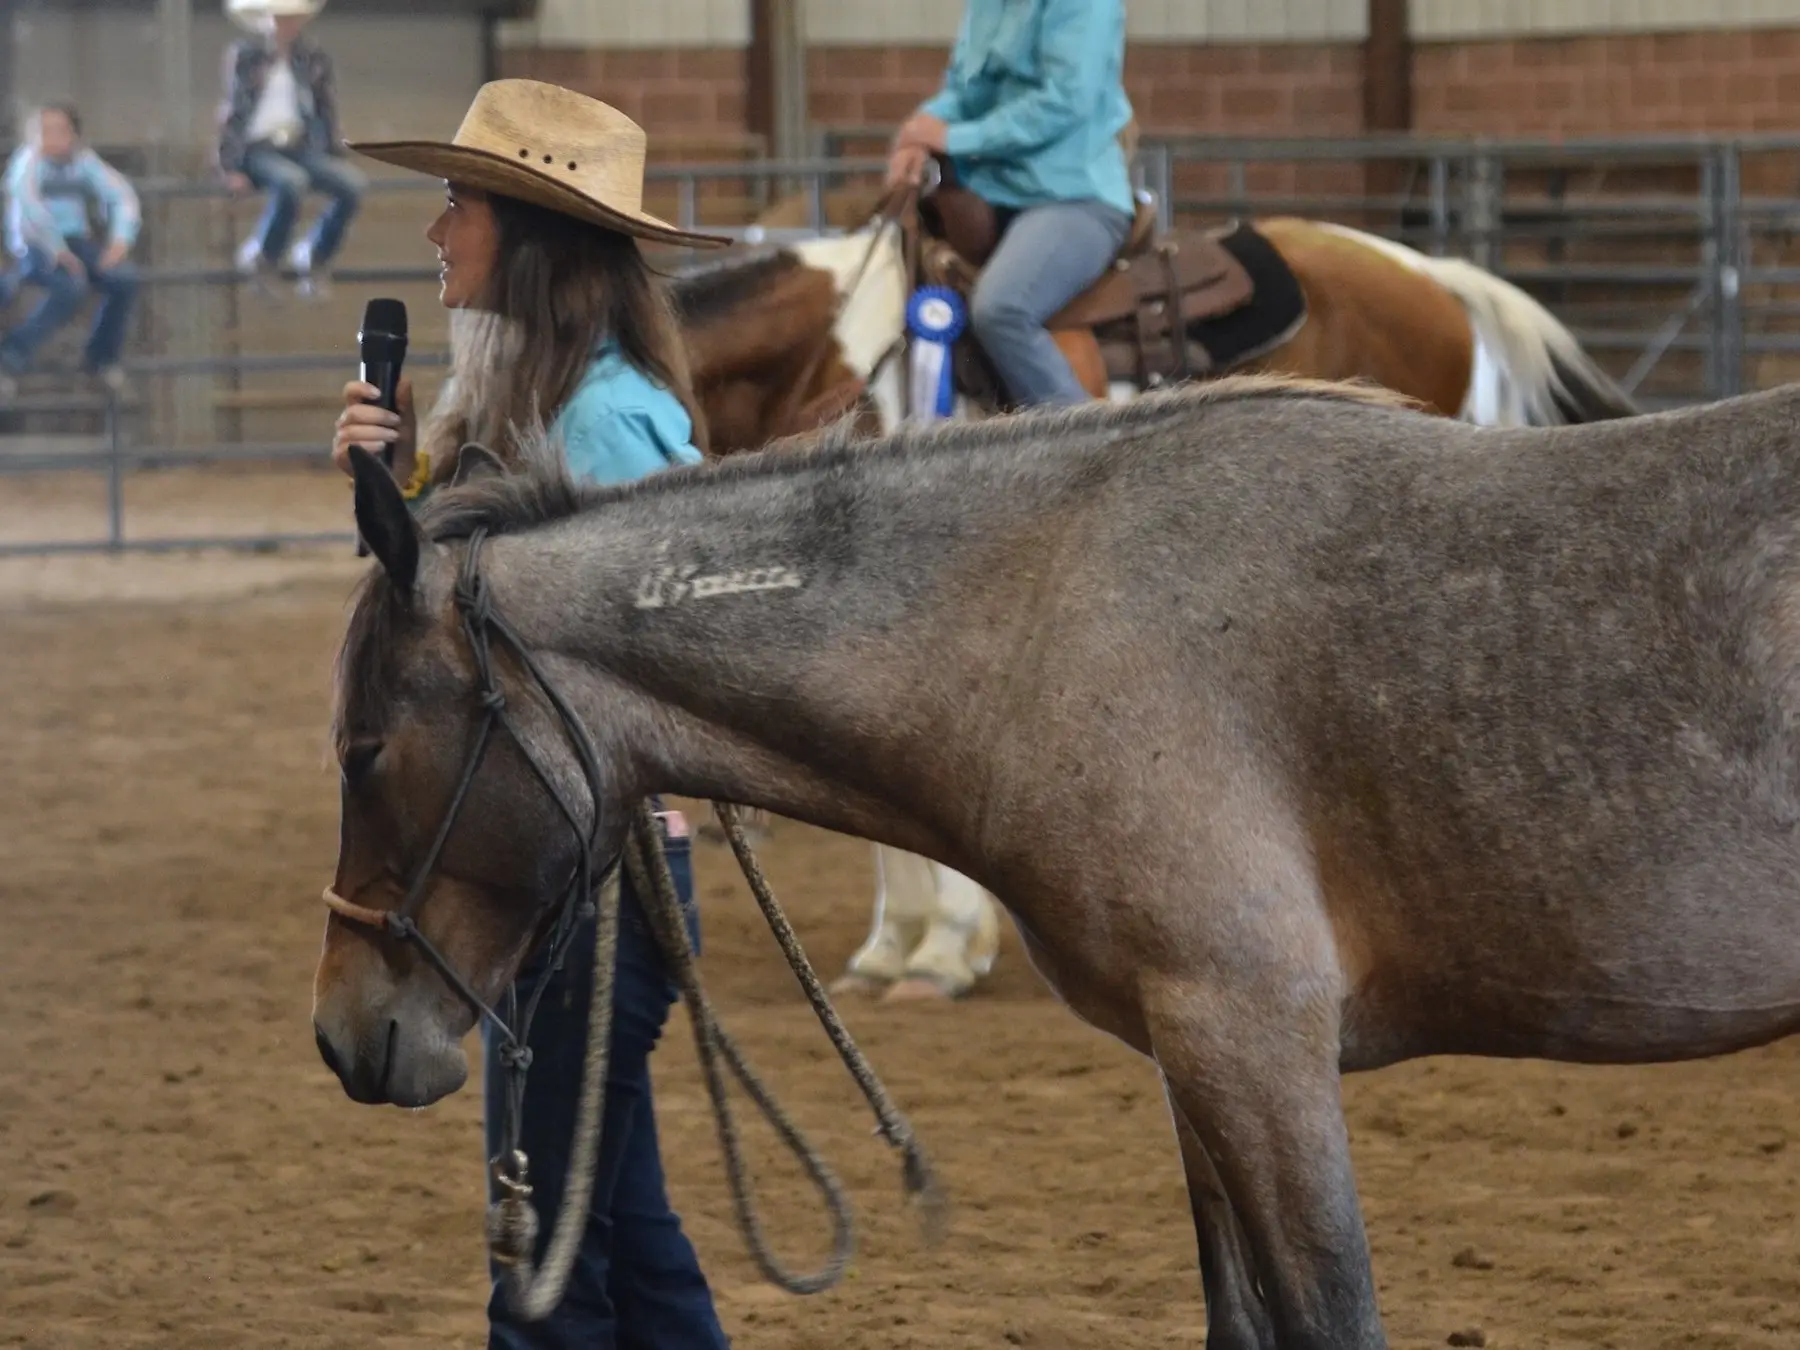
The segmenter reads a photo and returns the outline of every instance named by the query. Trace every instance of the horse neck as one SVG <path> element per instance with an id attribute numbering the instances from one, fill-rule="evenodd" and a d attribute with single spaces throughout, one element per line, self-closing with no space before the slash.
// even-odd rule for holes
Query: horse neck
<path id="1" fill-rule="evenodd" d="M 717 470 L 676 487 L 629 493 L 567 520 L 490 541 L 487 561 L 496 601 L 602 742 L 604 761 L 630 796 L 657 791 L 734 801 L 953 861 L 974 829 L 976 747 L 989 731 L 993 671 L 1004 669 L 1029 626 L 1029 596 L 1012 593 L 1046 545 L 1042 506 L 1054 491 L 1047 478 L 1019 467 L 1023 445 L 999 452 L 960 448 L 901 458 L 866 453 L 833 460 L 785 461 L 776 472 Z"/>
<path id="2" fill-rule="evenodd" d="M 897 225 L 880 226 L 870 226 L 849 234 L 820 238 L 795 245 L 793 251 L 807 266 L 831 274 L 839 308 L 832 326 L 845 364 L 866 381 L 903 335 L 909 283 L 901 235 Z"/>

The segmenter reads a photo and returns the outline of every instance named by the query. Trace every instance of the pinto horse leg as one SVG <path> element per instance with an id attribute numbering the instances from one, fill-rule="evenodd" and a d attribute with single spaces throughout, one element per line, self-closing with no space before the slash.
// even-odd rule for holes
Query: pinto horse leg
<path id="1" fill-rule="evenodd" d="M 1347 1130 L 1341 1107 L 1335 1022 L 1326 1001 L 1295 992 L 1283 997 L 1258 980 L 1254 987 L 1221 988 L 1212 980 L 1156 989 L 1144 1008 L 1154 1051 L 1178 1110 L 1193 1127 L 1243 1228 L 1280 1350 L 1388 1350 L 1375 1294 L 1367 1240 L 1354 1183 Z"/>
<path id="2" fill-rule="evenodd" d="M 999 913 L 997 904 L 979 884 L 941 864 L 929 862 L 931 900 L 922 936 L 906 957 L 904 976 L 884 995 L 884 1002 L 902 1002 L 957 998 L 971 991 L 977 982 L 991 970 L 999 945 Z"/>
<path id="3" fill-rule="evenodd" d="M 862 944 L 848 960 L 845 973 L 829 989 L 834 994 L 880 995 L 905 974 L 908 956 L 920 940 L 932 908 L 932 879 L 927 860 L 876 843 L 873 847 L 876 886 L 870 931 Z"/>
<path id="4" fill-rule="evenodd" d="M 1279 1350 L 1250 1262 L 1247 1244 L 1215 1168 L 1193 1127 L 1187 1122 L 1165 1078 L 1165 1089 L 1179 1142 L 1197 1236 L 1198 1258 L 1207 1316 L 1206 1350 Z"/>

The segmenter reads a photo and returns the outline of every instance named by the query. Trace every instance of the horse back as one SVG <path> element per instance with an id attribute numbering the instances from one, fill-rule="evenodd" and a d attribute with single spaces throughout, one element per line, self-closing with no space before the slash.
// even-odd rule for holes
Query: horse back
<path id="1" fill-rule="evenodd" d="M 1304 291 L 1309 319 L 1287 342 L 1261 358 L 1249 369 L 1276 374 L 1299 374 L 1331 380 L 1361 379 L 1414 394 L 1432 412 L 1454 418 L 1463 404 L 1473 369 L 1474 344 L 1467 314 L 1460 301 L 1434 279 L 1352 239 L 1300 218 L 1277 217 L 1255 221 L 1257 230 L 1279 251 Z"/>

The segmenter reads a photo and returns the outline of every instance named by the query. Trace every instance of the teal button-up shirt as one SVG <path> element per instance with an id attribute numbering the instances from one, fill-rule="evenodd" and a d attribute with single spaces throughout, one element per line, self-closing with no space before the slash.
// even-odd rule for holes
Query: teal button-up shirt
<path id="1" fill-rule="evenodd" d="M 948 124 L 947 150 L 962 184 L 996 205 L 1020 209 L 1056 201 L 1101 200 L 1130 215 L 1134 209 L 1129 170 L 1117 137 L 1134 115 L 1122 82 L 1126 31 L 1125 0 L 968 0 L 942 89 L 922 107 Z"/>
<path id="2" fill-rule="evenodd" d="M 605 344 L 553 422 L 550 430 L 561 439 L 573 478 L 603 484 L 627 482 L 675 465 L 701 462 L 703 456 L 693 444 L 692 420 L 679 399 L 629 362 L 617 344 Z"/>

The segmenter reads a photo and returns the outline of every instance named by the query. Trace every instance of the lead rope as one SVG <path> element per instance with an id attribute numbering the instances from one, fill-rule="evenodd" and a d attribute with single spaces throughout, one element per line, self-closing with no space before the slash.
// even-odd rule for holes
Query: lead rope
<path id="1" fill-rule="evenodd" d="M 735 1041 L 725 1032 L 701 985 L 679 900 L 655 818 L 645 802 L 635 812 L 622 860 L 690 1014 L 698 1057 L 712 1104 L 737 1221 L 756 1265 L 771 1282 L 793 1294 L 818 1293 L 840 1282 L 855 1245 L 850 1204 L 839 1180 L 770 1092 Z M 503 1271 L 510 1304 L 523 1319 L 537 1322 L 561 1303 L 591 1204 L 604 1104 L 618 931 L 620 868 L 613 868 L 601 888 L 597 906 L 594 989 L 572 1154 L 555 1227 L 541 1266 L 532 1264 L 540 1223 L 530 1200 L 528 1160 L 517 1148 L 493 1172 L 502 1196 L 490 1205 L 487 1227 L 490 1252 Z M 925 1240 L 935 1244 L 945 1231 L 946 1205 L 932 1168 L 909 1123 L 893 1102 L 836 1011 L 744 837 L 736 806 L 715 802 L 715 811 L 770 929 L 844 1064 L 877 1117 L 877 1133 L 903 1154 L 903 1188 L 921 1210 Z M 832 1249 L 824 1267 L 797 1275 L 782 1265 L 762 1229 L 720 1060 L 737 1079 L 821 1194 L 832 1223 Z M 516 1070 L 521 1098 L 527 1061 Z"/>
<path id="2" fill-rule="evenodd" d="M 539 1221 L 531 1200 L 527 1155 L 515 1147 L 505 1159 L 512 1174 L 496 1163 L 493 1180 L 505 1194 L 489 1206 L 487 1228 L 490 1254 L 503 1269 L 510 1304 L 524 1320 L 540 1321 L 561 1303 L 588 1217 L 593 1188 L 609 1062 L 613 974 L 615 968 L 619 917 L 619 869 L 613 868 L 602 883 L 597 898 L 594 987 L 582 1082 L 570 1161 L 556 1224 L 541 1267 L 533 1265 Z M 528 1058 L 515 1071 L 511 1089 L 521 1101 Z M 509 1133 L 516 1133 L 521 1112 L 513 1111 Z"/>
<path id="3" fill-rule="evenodd" d="M 627 860 L 636 892 L 656 899 L 649 909 L 657 935 L 689 1009 L 699 1058 L 712 1102 L 738 1222 L 755 1261 L 768 1279 L 792 1293 L 814 1293 L 835 1285 L 846 1269 L 853 1243 L 848 1201 L 834 1175 L 786 1114 L 720 1024 L 701 986 L 680 907 L 656 824 L 647 804 L 639 804 Z M 903 1188 L 921 1209 L 926 1241 L 933 1244 L 942 1236 L 946 1206 L 931 1167 L 907 1120 L 894 1104 L 839 1017 L 745 839 L 736 806 L 714 802 L 715 813 L 776 940 L 847 1069 L 877 1116 L 877 1133 L 903 1153 Z M 782 1267 L 763 1236 L 719 1062 L 721 1057 L 823 1195 L 833 1222 L 833 1251 L 824 1268 L 810 1275 L 793 1275 Z"/>

